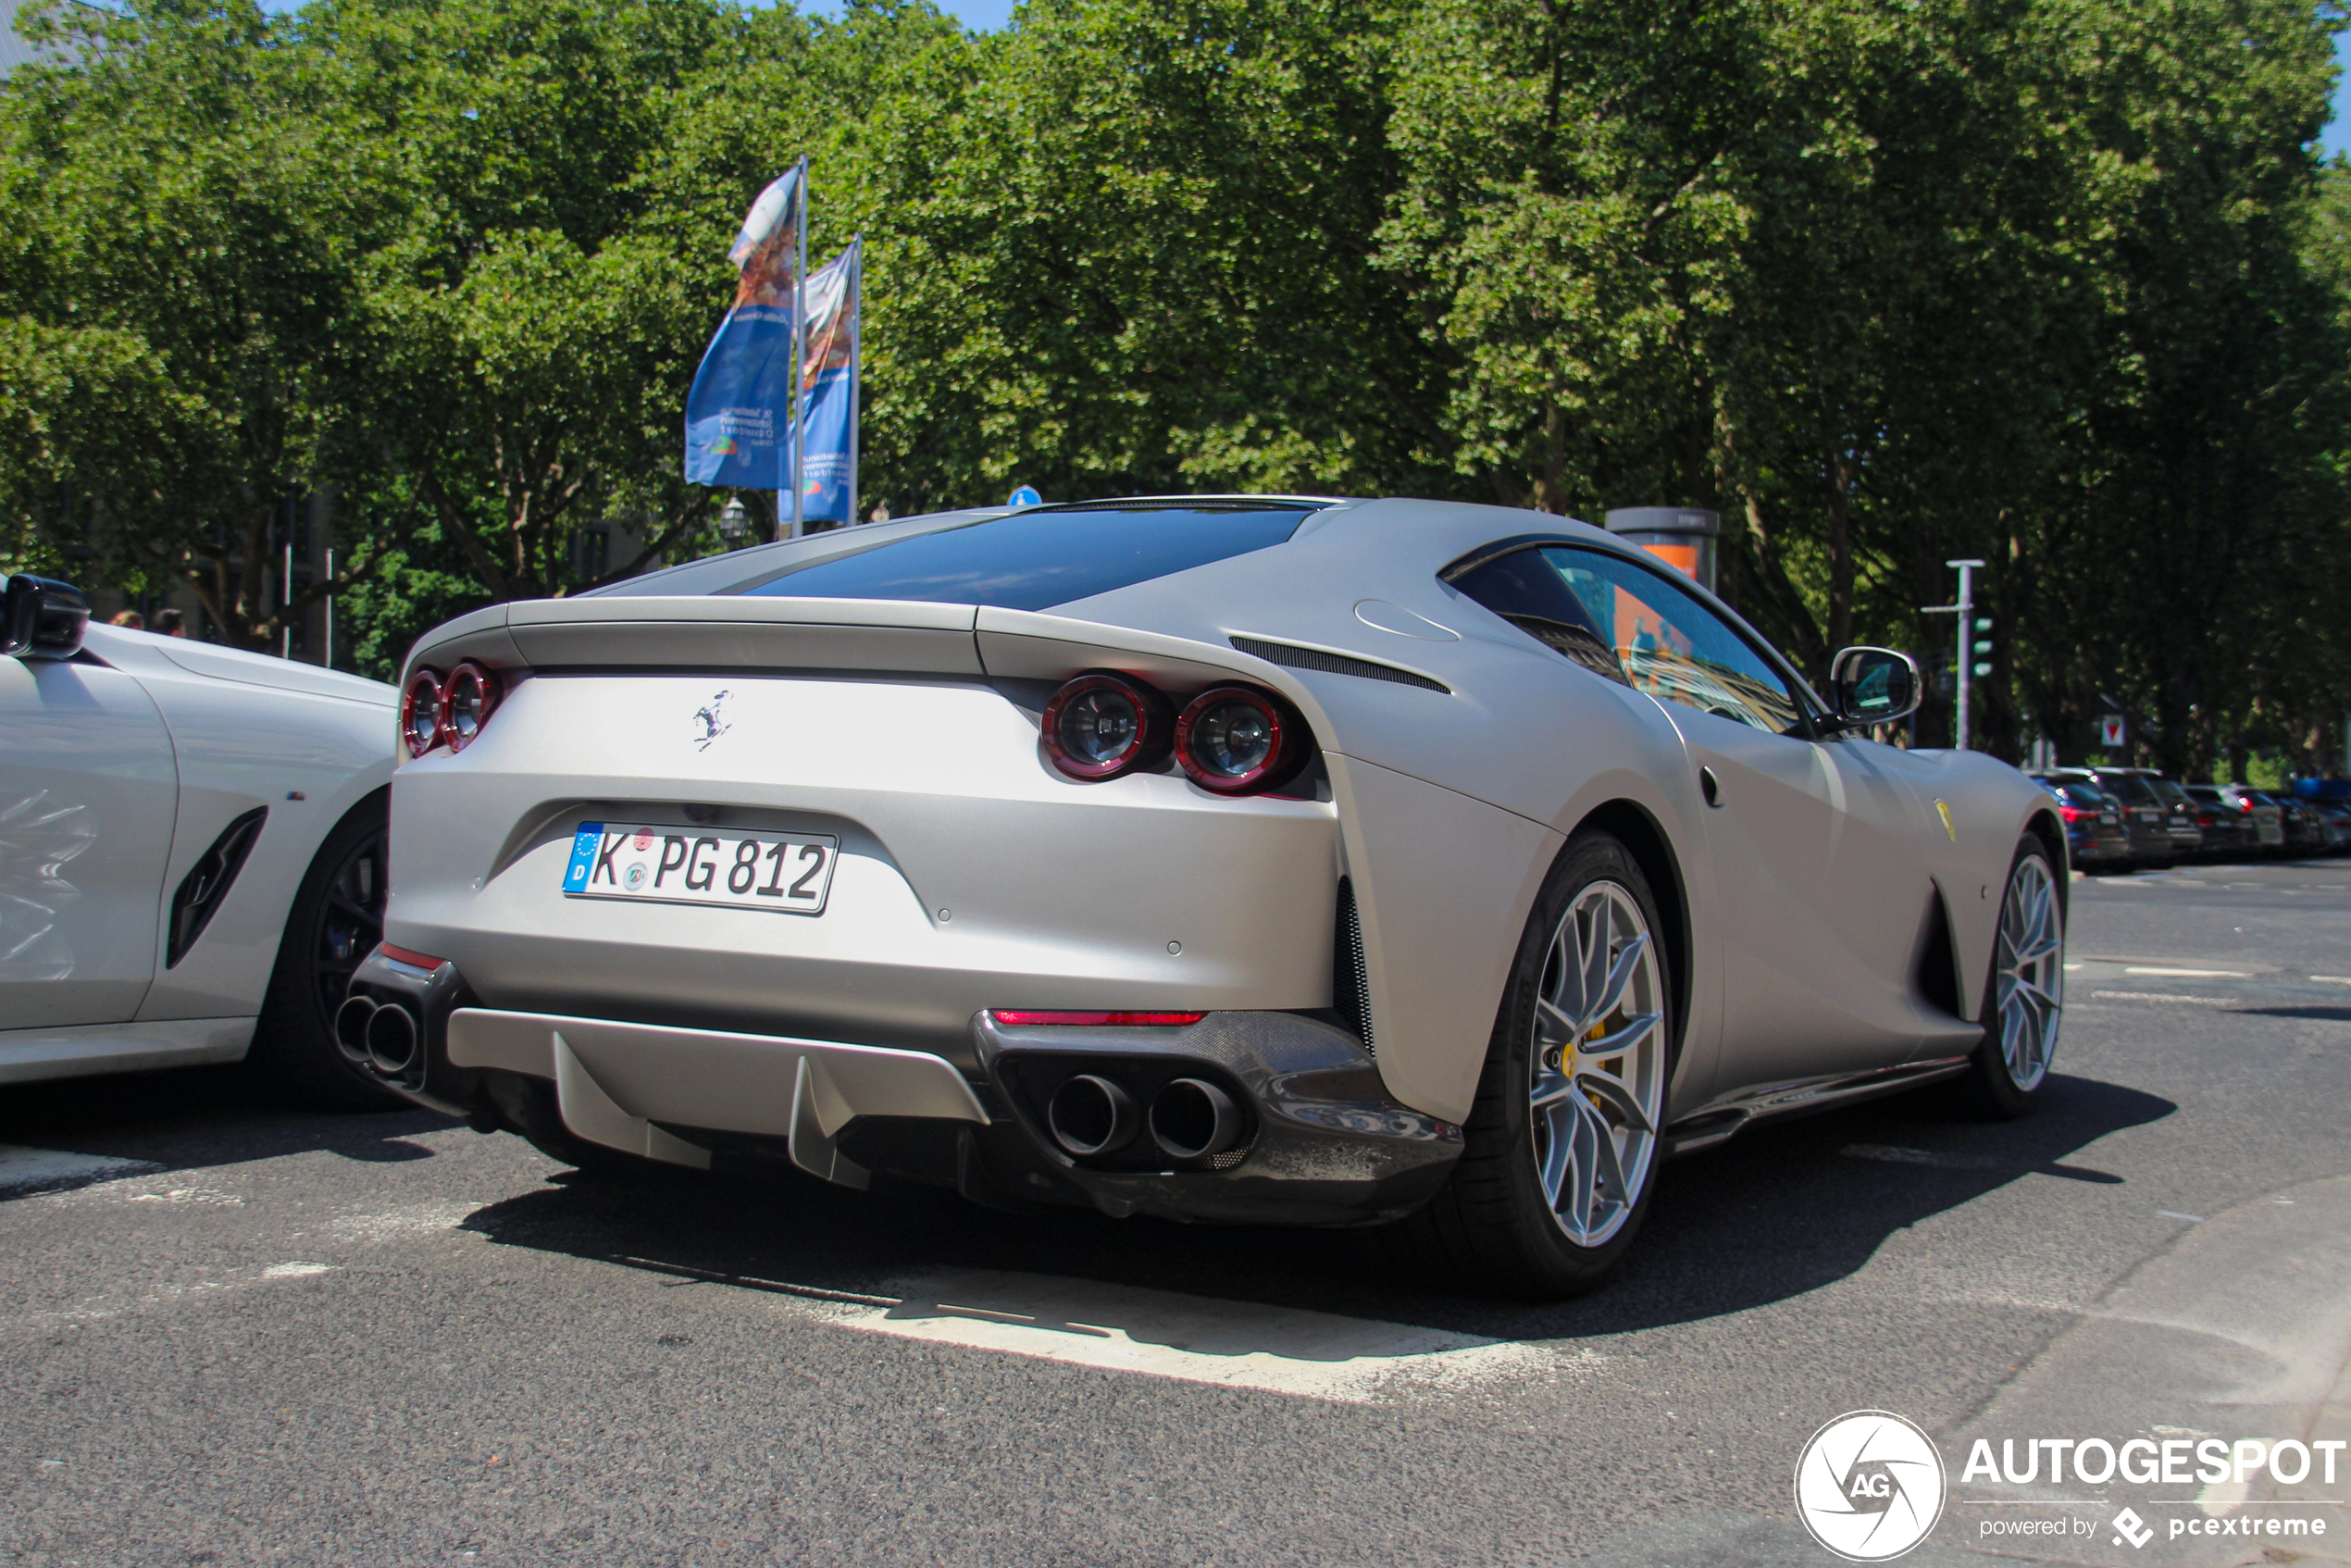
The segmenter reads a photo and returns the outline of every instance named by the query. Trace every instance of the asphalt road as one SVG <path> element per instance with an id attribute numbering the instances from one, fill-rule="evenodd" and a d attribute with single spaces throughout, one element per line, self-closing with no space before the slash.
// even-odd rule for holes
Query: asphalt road
<path id="1" fill-rule="evenodd" d="M 1933 1433 L 1950 1469 L 1950 1506 L 1913 1562 L 2295 1562 L 2275 1544 L 2162 1535 L 2168 1520 L 2292 1512 L 2334 1524 L 2299 1560 L 2351 1561 L 2351 1473 L 2293 1491 L 1961 1483 L 1972 1437 L 2351 1435 L 2340 1382 L 2351 1324 L 2351 862 L 2315 862 L 2075 881 L 2068 1022 L 2047 1104 L 2017 1125 L 1967 1123 L 1914 1096 L 1764 1129 L 1668 1166 L 1648 1233 L 1620 1280 L 1589 1300 L 1541 1309 L 1477 1300 L 1416 1276 L 1359 1235 L 1189 1228 L 1085 1214 L 1013 1219 L 924 1191 L 857 1195 L 798 1178 L 581 1177 L 527 1147 L 417 1114 L 331 1118 L 275 1108 L 230 1070 L 0 1089 L 0 1563 L 1829 1563 L 1795 1522 L 1790 1475 L 1808 1435 L 1843 1411 L 1889 1409 Z M 1991 1536 L 1993 1519 L 2085 1518 L 2069 1539 Z M 2159 1532 L 2142 1551 L 2106 1526 L 2126 1500 Z"/>

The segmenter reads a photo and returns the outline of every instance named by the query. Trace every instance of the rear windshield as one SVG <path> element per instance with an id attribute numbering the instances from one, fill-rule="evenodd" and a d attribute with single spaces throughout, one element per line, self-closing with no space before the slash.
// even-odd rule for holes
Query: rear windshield
<path id="1" fill-rule="evenodd" d="M 2077 781 L 2065 781 L 2048 786 L 2067 803 L 2084 809 L 2103 809 L 2110 807 L 2115 803 L 2106 793 L 2095 786 Z"/>
<path id="2" fill-rule="evenodd" d="M 1314 507 L 1297 504 L 1245 503 L 1035 509 L 884 542 L 865 551 L 802 567 L 742 591 L 756 595 L 915 600 L 1039 611 L 1285 542 Z"/>

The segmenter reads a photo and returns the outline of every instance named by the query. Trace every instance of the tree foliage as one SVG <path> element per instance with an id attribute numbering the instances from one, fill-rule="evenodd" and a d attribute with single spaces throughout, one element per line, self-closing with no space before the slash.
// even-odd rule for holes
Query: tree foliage
<path id="1" fill-rule="evenodd" d="M 2303 0 L 1028 0 L 1005 33 L 967 34 L 923 0 L 853 0 L 836 19 L 704 0 L 321 0 L 278 17 L 239 0 L 130 0 L 49 65 L 0 88 L 0 467 L 13 555 L 125 580 L 196 582 L 230 637 L 264 643 L 280 624 L 259 572 L 290 495 L 331 490 L 347 567 L 333 581 L 375 662 L 435 616 L 473 602 L 562 591 L 714 545 L 715 500 L 678 477 L 682 396 L 732 283 L 725 248 L 753 193 L 803 153 L 814 168 L 813 255 L 866 237 L 865 499 L 901 512 L 992 498 L 1024 480 L 1059 496 L 1219 488 L 1440 495 L 1574 514 L 1664 502 L 1723 512 L 1724 592 L 1809 670 L 1852 641 L 1938 650 L 1953 558 L 1977 556 L 1999 648 L 1975 740 L 2012 753 L 2036 733 L 2078 755 L 2098 714 L 2119 705 L 2164 764 L 2197 769 L 2281 746 L 2309 762 L 2340 744 L 2351 640 L 2334 608 L 2351 576 L 2351 170 L 2320 159 L 2337 10 Z M 593 568 L 572 547 L 586 526 L 616 525 L 641 547 Z"/>

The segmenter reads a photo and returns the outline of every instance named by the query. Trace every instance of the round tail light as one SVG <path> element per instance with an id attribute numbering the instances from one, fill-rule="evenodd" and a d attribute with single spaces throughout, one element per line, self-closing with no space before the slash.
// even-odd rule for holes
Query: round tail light
<path id="1" fill-rule="evenodd" d="M 1069 778 L 1086 781 L 1108 780 L 1154 765 L 1165 757 L 1173 741 L 1170 705 L 1153 688 L 1116 673 L 1081 675 L 1064 685 L 1048 703 L 1041 720 L 1044 745 L 1056 768 Z"/>
<path id="2" fill-rule="evenodd" d="M 495 674 L 469 660 L 457 666 L 442 688 L 438 717 L 442 738 L 453 752 L 461 751 L 474 740 L 497 706 L 501 691 Z"/>
<path id="3" fill-rule="evenodd" d="M 1312 751 L 1303 722 L 1269 693 L 1250 687 L 1224 686 L 1202 692 L 1185 708 L 1176 724 L 1176 756 L 1187 774 L 1202 788 L 1220 794 L 1251 794 L 1277 788 L 1296 776 L 1307 764 Z"/>
<path id="4" fill-rule="evenodd" d="M 400 716 L 401 739 L 411 757 L 421 757 L 442 740 L 442 687 L 439 674 L 428 667 L 419 667 L 410 676 L 403 691 Z"/>

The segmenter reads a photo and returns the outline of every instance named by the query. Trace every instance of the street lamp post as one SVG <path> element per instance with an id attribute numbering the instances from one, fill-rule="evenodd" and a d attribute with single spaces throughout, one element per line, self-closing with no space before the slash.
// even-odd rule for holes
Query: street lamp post
<path id="1" fill-rule="evenodd" d="M 1946 566 L 1957 569 L 1959 575 L 1958 601 L 1955 604 L 1921 607 L 1925 614 L 1952 614 L 1958 616 L 1955 729 L 1954 749 L 1970 750 L 1972 706 L 1972 678 L 1978 626 L 1973 615 L 1972 572 L 1987 564 L 1979 558 L 1948 561 Z"/>

